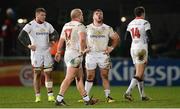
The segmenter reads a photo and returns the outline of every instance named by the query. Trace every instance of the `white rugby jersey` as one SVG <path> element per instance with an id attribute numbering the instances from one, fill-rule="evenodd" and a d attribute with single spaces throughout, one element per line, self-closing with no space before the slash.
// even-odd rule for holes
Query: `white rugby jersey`
<path id="1" fill-rule="evenodd" d="M 86 30 L 87 32 L 87 45 L 90 49 L 90 51 L 96 51 L 94 52 L 103 51 L 108 47 L 109 38 L 112 37 L 112 36 L 114 33 L 113 29 L 111 29 L 113 28 L 105 24 L 100 25 L 102 26 L 98 26 L 98 27 L 93 25 L 93 23 L 88 25 Z"/>
<path id="2" fill-rule="evenodd" d="M 128 31 L 131 33 L 132 43 L 133 44 L 139 44 L 139 43 L 143 44 L 147 44 L 147 40 L 148 38 L 146 32 L 146 31 L 151 29 L 150 24 L 149 22 L 141 18 L 135 18 L 135 19 L 131 21 L 128 25 L 127 30 Z"/>
<path id="3" fill-rule="evenodd" d="M 53 33 L 54 31 L 54 29 L 51 24 L 45 21 L 44 23 L 40 24 L 38 23 L 34 20 L 32 20 L 32 21 L 25 25 L 26 26 L 22 29 L 27 32 L 30 38 L 31 44 L 36 46 L 36 51 L 40 51 L 47 50 L 49 47 L 49 34 Z"/>
<path id="4" fill-rule="evenodd" d="M 77 50 L 79 51 L 80 47 L 79 38 L 79 33 L 82 32 L 86 32 L 85 27 L 83 24 L 77 21 L 71 21 L 67 23 L 66 23 L 63 28 L 61 34 L 60 38 L 61 36 L 64 40 L 65 38 L 66 44 L 66 50 L 72 50 L 70 49 Z"/>

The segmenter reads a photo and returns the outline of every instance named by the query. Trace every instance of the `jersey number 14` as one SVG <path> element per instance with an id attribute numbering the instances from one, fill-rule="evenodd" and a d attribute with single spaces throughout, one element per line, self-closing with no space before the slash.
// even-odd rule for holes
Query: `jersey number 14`
<path id="1" fill-rule="evenodd" d="M 137 28 L 133 28 L 131 29 L 132 35 L 132 37 L 134 38 L 137 37 L 135 38 L 140 38 L 140 33 L 138 28 L 136 27 Z"/>

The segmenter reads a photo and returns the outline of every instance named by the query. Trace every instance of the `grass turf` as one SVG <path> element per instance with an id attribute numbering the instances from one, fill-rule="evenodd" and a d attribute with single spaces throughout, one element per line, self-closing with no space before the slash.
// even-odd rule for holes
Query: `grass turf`
<path id="1" fill-rule="evenodd" d="M 75 86 L 71 86 L 65 95 L 65 101 L 70 105 L 62 108 L 180 108 L 180 96 L 179 91 L 180 93 L 180 87 L 145 87 L 145 91 L 152 99 L 151 101 L 147 101 L 145 102 L 140 100 L 139 95 L 137 88 L 133 90 L 132 94 L 134 98 L 134 102 L 129 102 L 123 99 L 123 95 L 127 87 L 123 86 L 112 86 L 111 89 L 111 93 L 112 97 L 117 101 L 113 103 L 106 103 L 105 100 L 103 88 L 100 86 L 95 86 L 93 87 L 90 95 L 94 95 L 92 96 L 101 100 L 95 105 L 91 106 L 87 106 L 82 103 L 77 102 L 81 97 L 77 90 Z M 47 97 L 46 90 L 44 87 L 41 90 L 41 97 L 42 101 L 39 103 L 35 103 L 34 100 L 35 100 L 33 88 L 31 87 L 0 87 L 0 108 L 57 108 L 61 106 L 55 106 L 55 104 L 47 101 Z M 54 92 L 55 96 L 56 96 L 59 90 L 59 86 L 55 86 L 54 88 Z"/>

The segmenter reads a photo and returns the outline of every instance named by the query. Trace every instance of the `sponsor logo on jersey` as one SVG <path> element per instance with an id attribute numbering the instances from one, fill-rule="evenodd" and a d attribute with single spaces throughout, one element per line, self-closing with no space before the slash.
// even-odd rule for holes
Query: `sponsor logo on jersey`
<path id="1" fill-rule="evenodd" d="M 91 38 L 104 38 L 106 36 L 102 35 L 90 35 Z"/>
<path id="2" fill-rule="evenodd" d="M 49 33 L 47 32 L 36 32 L 36 35 L 49 35 Z"/>

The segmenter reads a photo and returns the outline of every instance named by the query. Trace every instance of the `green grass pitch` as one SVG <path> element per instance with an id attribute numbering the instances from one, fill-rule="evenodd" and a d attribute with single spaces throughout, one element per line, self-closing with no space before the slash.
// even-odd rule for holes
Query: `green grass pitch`
<path id="1" fill-rule="evenodd" d="M 123 98 L 124 91 L 128 88 L 125 86 L 112 86 L 111 89 L 111 93 L 112 97 L 117 101 L 113 103 L 106 103 L 105 100 L 103 88 L 100 86 L 95 86 L 93 87 L 90 95 L 92 95 L 97 98 L 101 100 L 95 105 L 91 106 L 87 106 L 82 103 L 78 103 L 77 101 L 81 98 L 75 86 L 71 86 L 65 95 L 65 101 L 70 105 L 62 108 L 180 108 L 180 87 L 145 87 L 146 94 L 147 93 L 152 99 L 151 101 L 147 101 L 145 102 L 140 100 L 139 95 L 137 88 L 135 89 L 134 90 L 132 94 L 134 98 L 134 101 L 132 102 L 125 101 Z M 35 103 L 34 100 L 34 92 L 32 87 L 0 87 L 0 108 L 58 108 L 61 106 L 55 106 L 55 104 L 47 101 L 47 97 L 46 90 L 44 87 L 41 90 L 41 95 L 42 101 L 39 103 Z M 54 88 L 54 92 L 55 96 L 56 96 L 59 90 L 59 86 L 55 86 Z"/>

